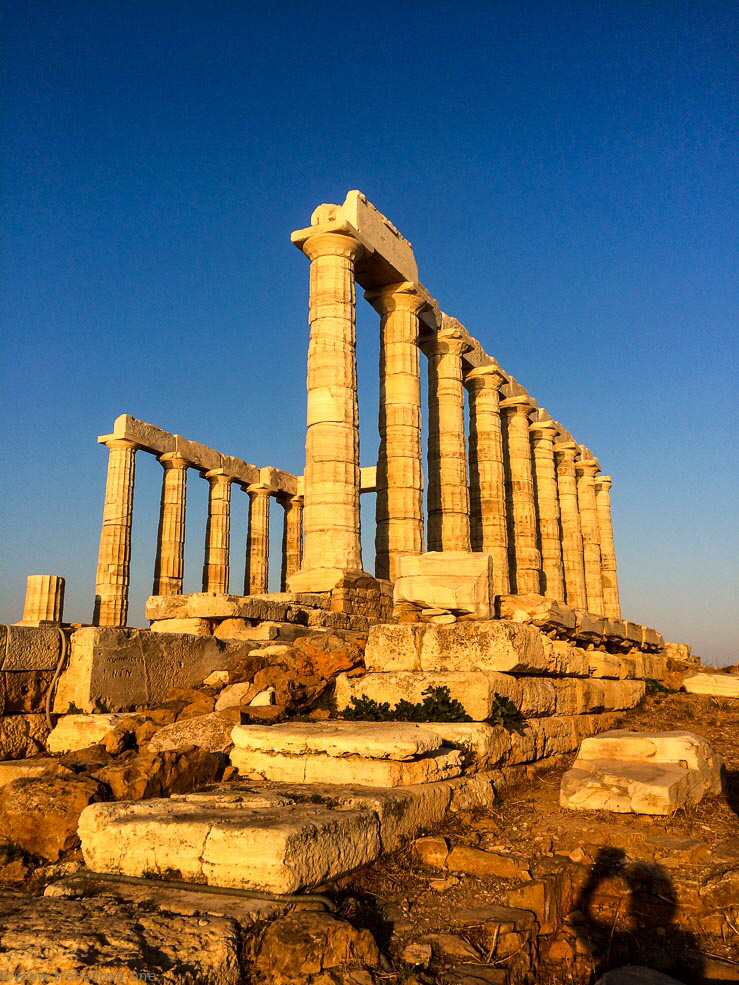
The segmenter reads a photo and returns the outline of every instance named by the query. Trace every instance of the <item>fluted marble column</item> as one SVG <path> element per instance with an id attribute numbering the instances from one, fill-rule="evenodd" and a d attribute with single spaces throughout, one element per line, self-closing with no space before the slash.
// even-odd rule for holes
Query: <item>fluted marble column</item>
<path id="1" fill-rule="evenodd" d="M 285 496 L 277 498 L 284 510 L 284 519 L 282 545 L 281 591 L 286 591 L 289 578 L 300 569 L 302 558 L 303 532 L 303 495 Z"/>
<path id="2" fill-rule="evenodd" d="M 590 457 L 581 449 L 580 456 L 574 463 L 577 477 L 578 502 L 583 542 L 583 557 L 588 611 L 597 615 L 604 615 L 601 555 L 594 483 L 594 478 L 599 466 L 597 460 Z"/>
<path id="3" fill-rule="evenodd" d="M 103 442 L 109 450 L 109 457 L 104 506 L 96 579 L 96 597 L 93 621 L 96 626 L 126 626 L 130 572 L 131 540 L 134 488 L 136 443 L 125 439 L 112 439 Z"/>
<path id="4" fill-rule="evenodd" d="M 620 605 L 615 548 L 611 513 L 610 490 L 612 483 L 611 476 L 595 476 L 594 484 L 601 554 L 604 614 L 608 618 L 620 618 Z"/>
<path id="5" fill-rule="evenodd" d="M 505 476 L 499 390 L 506 378 L 498 366 L 482 366 L 467 373 L 465 383 L 469 396 L 470 420 L 469 434 L 470 510 L 470 528 L 471 550 L 491 554 L 493 561 L 493 576 L 494 594 L 508 594 L 510 590 L 505 484 Z"/>
<path id="6" fill-rule="evenodd" d="M 186 489 L 188 462 L 177 453 L 167 453 L 158 457 L 163 469 L 161 500 L 153 590 L 153 595 L 182 595 L 184 571 L 184 554 L 186 507 Z"/>
<path id="7" fill-rule="evenodd" d="M 22 621 L 17 625 L 32 626 L 38 626 L 42 623 L 51 624 L 59 626 L 62 622 L 65 584 L 65 578 L 54 575 L 28 575 L 27 580 L 23 614 Z"/>
<path id="8" fill-rule="evenodd" d="M 506 501 L 508 528 L 508 545 L 511 591 L 517 594 L 541 593 L 541 554 L 537 545 L 537 519 L 532 470 L 532 458 L 529 431 L 529 416 L 534 405 L 528 396 L 523 395 L 506 398 L 500 404 L 505 427 L 506 475 Z"/>
<path id="9" fill-rule="evenodd" d="M 396 576 L 396 560 L 399 555 L 421 553 L 423 549 L 423 485 L 421 431 L 420 353 L 418 345 L 419 315 L 428 302 L 414 283 L 404 282 L 390 285 L 378 291 L 369 291 L 364 295 L 380 315 L 380 389 L 379 428 L 380 440 L 377 469 L 376 502 L 375 573 L 378 578 L 394 580 Z"/>
<path id="10" fill-rule="evenodd" d="M 206 528 L 205 552 L 202 587 L 204 592 L 229 593 L 230 517 L 231 480 L 222 469 L 214 469 L 203 474 L 209 483 L 208 514 Z"/>
<path id="11" fill-rule="evenodd" d="M 529 427 L 533 449 L 534 483 L 538 518 L 539 540 L 542 562 L 542 594 L 549 598 L 565 601 L 565 594 L 560 523 L 560 512 L 553 446 L 554 438 L 558 431 L 552 420 L 534 421 Z"/>
<path id="12" fill-rule="evenodd" d="M 269 564 L 269 533 L 270 487 L 262 484 L 252 484 L 246 488 L 249 500 L 248 523 L 244 595 L 266 594 L 268 590 Z"/>
<path id="13" fill-rule="evenodd" d="M 428 401 L 429 430 L 428 441 L 428 551 L 470 551 L 469 493 L 467 476 L 462 356 L 470 347 L 469 342 L 455 331 L 442 330 L 421 344 L 428 359 L 429 396 Z"/>
<path id="14" fill-rule="evenodd" d="M 356 350 L 354 264 L 362 249 L 360 243 L 349 234 L 318 231 L 306 240 L 302 248 L 311 261 L 310 282 L 310 335 L 307 384 L 308 388 L 304 520 L 304 552 L 302 568 L 290 580 L 291 591 L 320 591 L 332 589 L 343 571 L 361 569 L 360 517 L 360 482 Z"/>
<path id="15" fill-rule="evenodd" d="M 577 492 L 577 481 L 575 469 L 575 459 L 578 452 L 578 446 L 574 441 L 567 439 L 554 442 L 562 535 L 562 548 L 565 584 L 565 600 L 570 607 L 585 610 L 587 607 L 583 554 L 583 546 Z"/>

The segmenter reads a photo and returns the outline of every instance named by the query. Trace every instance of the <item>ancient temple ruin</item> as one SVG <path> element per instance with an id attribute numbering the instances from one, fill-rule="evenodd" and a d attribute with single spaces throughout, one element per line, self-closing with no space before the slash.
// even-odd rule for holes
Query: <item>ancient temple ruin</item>
<path id="1" fill-rule="evenodd" d="M 155 597 L 182 595 L 187 477 L 191 470 L 208 480 L 209 498 L 202 581 L 202 593 L 227 594 L 231 568 L 230 501 L 234 486 L 249 494 L 249 516 L 243 596 L 267 593 L 270 505 L 274 498 L 284 511 L 281 590 L 296 593 L 328 592 L 363 570 L 360 536 L 360 494 L 376 490 L 375 579 L 395 582 L 401 557 L 433 552 L 479 552 L 492 557 L 492 596 L 537 594 L 607 619 L 621 619 L 609 492 L 611 484 L 593 453 L 541 407 L 524 386 L 496 362 L 458 320 L 446 314 L 421 282 L 410 242 L 356 190 L 340 205 L 322 205 L 313 212 L 310 226 L 292 233 L 292 241 L 310 260 L 307 429 L 305 475 L 295 476 L 273 467 L 258 467 L 124 415 L 117 419 L 112 433 L 97 439 L 109 449 L 108 475 L 96 582 L 95 625 L 124 627 L 127 617 L 136 451 L 156 455 L 164 470 L 153 591 Z M 379 316 L 380 358 L 379 454 L 376 462 L 362 469 L 359 454 L 355 305 L 357 283 Z M 425 361 L 428 383 L 427 449 L 422 448 L 421 405 L 422 365 Z M 465 419 L 465 388 L 468 394 L 469 420 Z M 424 505 L 424 457 L 427 491 Z"/>

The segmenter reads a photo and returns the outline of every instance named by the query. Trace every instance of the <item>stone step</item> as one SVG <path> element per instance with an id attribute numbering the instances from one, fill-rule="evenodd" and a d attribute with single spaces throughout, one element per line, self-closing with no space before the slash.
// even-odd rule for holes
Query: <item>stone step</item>
<path id="1" fill-rule="evenodd" d="M 699 771 L 686 769 L 675 764 L 577 760 L 575 766 L 564 775 L 560 790 L 560 806 L 576 810 L 605 810 L 621 813 L 632 813 L 665 816 L 680 808 L 698 803 L 708 791 L 705 780 Z"/>
<path id="2" fill-rule="evenodd" d="M 375 787 L 394 787 L 430 783 L 458 776 L 462 773 L 463 756 L 459 751 L 442 747 L 411 760 L 398 761 L 352 756 L 338 757 L 319 753 L 296 755 L 252 751 L 234 747 L 230 755 L 232 765 L 237 768 L 242 777 L 265 779 L 274 782 L 291 783 L 346 784 Z"/>
<path id="3" fill-rule="evenodd" d="M 269 726 L 249 725 L 236 725 L 230 735 L 236 748 L 244 751 L 299 756 L 311 754 L 324 754 L 330 757 L 359 756 L 372 759 L 406 761 L 441 748 L 442 742 L 438 735 L 418 724 L 397 722 L 327 722 L 299 723 L 295 722 Z"/>
<path id="4" fill-rule="evenodd" d="M 622 762 L 661 763 L 681 765 L 689 769 L 720 771 L 721 760 L 706 739 L 694 733 L 680 730 L 645 732 L 638 733 L 628 730 L 618 729 L 584 739 L 578 754 L 578 760 L 617 760 Z"/>
<path id="5" fill-rule="evenodd" d="M 517 677 L 492 671 L 444 672 L 436 673 L 402 671 L 387 673 L 368 673 L 361 677 L 341 675 L 336 680 L 336 700 L 339 711 L 351 707 L 351 701 L 365 696 L 379 703 L 389 703 L 392 708 L 402 699 L 421 704 L 427 687 L 447 687 L 451 698 L 458 700 L 473 721 L 486 721 L 495 711 L 496 696 L 507 698 L 527 719 L 556 715 L 586 714 L 634 707 L 643 697 L 645 688 L 644 681 L 577 678 L 545 678 L 530 676 Z"/>
<path id="6" fill-rule="evenodd" d="M 78 830 L 86 865 L 94 872 L 178 879 L 189 882 L 288 894 L 332 880 L 374 860 L 380 853 L 378 817 L 370 810 L 336 810 L 314 805 L 279 804 L 254 808 L 255 799 L 237 794 L 194 798 L 176 797 L 132 803 L 99 803 L 81 813 Z"/>
<path id="7" fill-rule="evenodd" d="M 689 693 L 708 695 L 720 697 L 726 697 L 739 698 L 739 675 L 725 674 L 708 674 L 700 673 L 684 678 L 683 683 L 684 689 Z"/>

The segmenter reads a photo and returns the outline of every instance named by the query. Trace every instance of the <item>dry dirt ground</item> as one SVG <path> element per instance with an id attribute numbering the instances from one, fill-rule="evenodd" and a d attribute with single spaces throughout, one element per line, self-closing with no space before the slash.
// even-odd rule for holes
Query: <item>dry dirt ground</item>
<path id="1" fill-rule="evenodd" d="M 646 964 L 672 974 L 687 985 L 739 979 L 739 702 L 680 693 L 649 697 L 641 707 L 623 715 L 621 726 L 638 730 L 689 729 L 707 738 L 723 756 L 727 767 L 727 793 L 665 818 L 597 812 L 572 812 L 558 807 L 560 779 L 575 757 L 570 754 L 550 771 L 531 774 L 525 783 L 507 789 L 494 809 L 452 817 L 439 832 L 453 845 L 466 845 L 507 853 L 529 861 L 534 876 L 563 865 L 575 877 L 572 898 L 564 901 L 564 922 L 556 933 L 539 937 L 540 964 L 532 980 L 543 985 L 590 985 L 606 969 L 626 964 Z M 416 982 L 450 985 L 465 981 L 465 968 L 469 968 L 469 982 L 493 982 L 511 958 L 494 959 L 484 921 L 485 905 L 507 903 L 511 881 L 450 875 L 424 866 L 411 848 L 355 875 L 344 891 L 344 909 L 355 923 L 365 921 L 390 956 L 396 971 L 404 967 L 400 956 L 407 945 L 431 940 L 435 956 L 426 970 L 414 972 Z"/>

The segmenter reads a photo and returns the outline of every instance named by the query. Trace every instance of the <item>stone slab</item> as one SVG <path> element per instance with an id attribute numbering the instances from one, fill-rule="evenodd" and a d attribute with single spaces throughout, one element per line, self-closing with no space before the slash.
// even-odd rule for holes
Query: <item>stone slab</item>
<path id="1" fill-rule="evenodd" d="M 471 614 L 479 619 L 488 620 L 492 615 L 492 557 L 487 554 L 456 551 L 445 551 L 397 557 L 397 572 L 394 589 L 394 604 L 408 603 L 423 609 L 435 608 Z"/>
<path id="2" fill-rule="evenodd" d="M 63 774 L 72 774 L 72 771 L 57 759 L 44 757 L 27 759 L 0 761 L 0 788 L 20 778 L 35 777 L 52 774 L 58 775 Z"/>
<path id="3" fill-rule="evenodd" d="M 708 784 L 700 771 L 686 769 L 680 766 L 667 763 L 610 762 L 577 760 L 575 766 L 563 776 L 560 791 L 560 806 L 576 810 L 606 810 L 618 813 L 632 813 L 665 816 L 680 808 L 698 803 L 709 790 Z"/>
<path id="4" fill-rule="evenodd" d="M 152 621 L 149 628 L 151 632 L 191 635 L 202 637 L 212 636 L 212 626 L 209 620 L 200 618 L 185 618 L 181 619 L 168 619 Z"/>
<path id="5" fill-rule="evenodd" d="M 99 714 L 73 714 L 61 716 L 46 740 L 47 749 L 53 753 L 62 753 L 79 750 L 98 743 L 122 721 L 126 716 L 122 714 L 109 713 Z"/>
<path id="6" fill-rule="evenodd" d="M 85 712 L 100 711 L 115 712 L 153 706 L 163 701 L 167 692 L 173 687 L 190 687 L 198 685 L 213 671 L 227 668 L 241 652 L 242 644 L 228 644 L 210 637 L 195 637 L 164 633 L 155 633 L 142 629 L 87 627 L 74 632 L 68 663 L 59 680 L 54 701 L 54 713 L 62 714 L 73 708 Z"/>
<path id="7" fill-rule="evenodd" d="M 214 795 L 212 799 L 191 802 L 183 798 L 126 803 L 92 805 L 81 813 L 78 830 L 85 862 L 90 870 L 135 876 L 153 875 L 179 877 L 184 881 L 281 893 L 291 893 L 316 886 L 346 874 L 376 858 L 380 852 L 379 827 L 376 816 L 369 810 L 332 810 L 314 805 L 282 806 L 258 810 L 243 807 L 237 795 Z"/>
<path id="8" fill-rule="evenodd" d="M 0 629 L 0 670 L 4 672 L 15 671 L 55 671 L 60 658 L 62 638 L 59 628 L 10 626 L 2 625 Z"/>
<path id="9" fill-rule="evenodd" d="M 482 722 L 489 718 L 494 708 L 496 695 L 506 696 L 518 706 L 521 700 L 521 686 L 513 676 L 491 672 L 485 673 L 478 671 L 437 673 L 403 671 L 390 673 L 369 673 L 361 677 L 350 677 L 344 673 L 337 677 L 335 694 L 338 711 L 350 707 L 352 698 L 360 699 L 365 696 L 379 703 L 388 702 L 392 709 L 402 698 L 416 704 L 424 701 L 424 692 L 430 687 L 447 687 L 452 699 L 459 701 L 467 714 L 473 721 Z"/>
<path id="10" fill-rule="evenodd" d="M 683 681 L 683 687 L 689 693 L 701 694 L 722 697 L 739 698 L 739 676 L 727 674 L 705 674 L 701 673 L 687 677 Z"/>
<path id="11" fill-rule="evenodd" d="M 612 761 L 645 763 L 662 763 L 680 765 L 689 769 L 706 769 L 720 773 L 721 758 L 713 749 L 708 741 L 699 735 L 683 730 L 641 732 L 619 729 L 600 734 L 583 740 L 578 756 L 578 760 Z"/>
<path id="12" fill-rule="evenodd" d="M 441 748 L 410 761 L 379 760 L 355 756 L 339 758 L 318 754 L 294 756 L 256 752 L 235 748 L 230 753 L 231 762 L 243 777 L 261 777 L 272 782 L 291 783 L 346 784 L 375 787 L 394 787 L 433 782 L 457 776 L 462 772 L 462 756 L 460 751 Z"/>
<path id="13" fill-rule="evenodd" d="M 424 671 L 467 671 L 472 670 L 521 673 L 526 674 L 563 672 L 563 656 L 536 627 L 504 620 L 493 620 L 485 622 L 464 622 L 449 626 L 427 626 L 421 642 L 420 665 Z"/>
<path id="14" fill-rule="evenodd" d="M 313 723 L 287 723 L 270 726 L 238 725 L 233 728 L 231 737 L 236 748 L 256 752 L 270 752 L 295 756 L 318 753 L 332 757 L 361 756 L 375 759 L 405 761 L 440 748 L 442 743 L 437 733 L 421 725 L 399 722 L 317 722 Z"/>
<path id="15" fill-rule="evenodd" d="M 504 619 L 509 619 L 515 622 L 527 622 L 546 631 L 554 630 L 565 635 L 572 634 L 576 625 L 575 609 L 568 607 L 565 603 L 536 594 L 525 594 L 523 595 L 502 595 L 497 602 L 497 614 Z"/>

